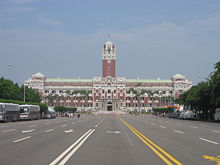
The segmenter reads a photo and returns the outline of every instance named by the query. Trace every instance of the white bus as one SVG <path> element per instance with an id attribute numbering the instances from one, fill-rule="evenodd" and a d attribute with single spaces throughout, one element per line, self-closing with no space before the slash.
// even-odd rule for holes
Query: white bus
<path id="1" fill-rule="evenodd" d="M 18 104 L 6 103 L 0 103 L 0 121 L 6 122 L 11 121 L 15 121 L 19 120 L 19 115 L 20 111 L 19 110 L 19 106 Z"/>
<path id="2" fill-rule="evenodd" d="M 215 111 L 214 118 L 217 122 L 219 120 L 220 122 L 220 108 L 217 108 Z"/>
<path id="3" fill-rule="evenodd" d="M 21 105 L 19 106 L 20 110 L 20 120 L 36 120 L 41 118 L 40 111 L 40 107 L 37 105 Z"/>

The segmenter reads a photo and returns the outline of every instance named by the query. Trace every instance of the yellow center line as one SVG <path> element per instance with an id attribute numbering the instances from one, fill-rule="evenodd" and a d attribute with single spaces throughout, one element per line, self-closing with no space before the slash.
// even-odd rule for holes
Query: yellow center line
<path id="1" fill-rule="evenodd" d="M 168 158 L 171 160 L 178 165 L 184 165 L 181 163 L 173 157 L 160 147 L 154 143 L 149 139 L 145 136 L 132 126 L 124 120 L 120 118 L 118 119 L 125 125 L 138 137 L 139 137 L 139 139 L 143 141 L 153 152 L 167 164 L 170 165 L 172 165 L 172 163 L 167 159 Z M 167 157 L 166 159 L 164 156 L 165 155 Z M 161 154 L 165 154 L 163 155 Z"/>

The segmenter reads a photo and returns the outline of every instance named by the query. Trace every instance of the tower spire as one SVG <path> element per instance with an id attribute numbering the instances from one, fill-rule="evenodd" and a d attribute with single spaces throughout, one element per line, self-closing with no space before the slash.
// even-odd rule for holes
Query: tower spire
<path id="1" fill-rule="evenodd" d="M 108 41 L 110 41 L 110 34 L 108 34 Z"/>

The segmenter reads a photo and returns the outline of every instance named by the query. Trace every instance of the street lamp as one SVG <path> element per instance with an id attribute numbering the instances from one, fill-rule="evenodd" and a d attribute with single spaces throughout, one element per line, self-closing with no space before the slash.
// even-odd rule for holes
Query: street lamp
<path id="1" fill-rule="evenodd" d="M 25 83 L 24 86 L 24 103 L 26 101 L 25 94 Z"/>

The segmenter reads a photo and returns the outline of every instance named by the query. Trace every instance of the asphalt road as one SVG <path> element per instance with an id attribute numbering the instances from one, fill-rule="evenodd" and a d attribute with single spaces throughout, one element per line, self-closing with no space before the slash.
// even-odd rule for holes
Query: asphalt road
<path id="1" fill-rule="evenodd" d="M 83 115 L 80 119 L 74 118 L 66 118 L 66 117 L 54 119 L 6 123 L 0 123 L 0 165 L 73 165 L 141 165 L 145 164 L 150 165 L 176 164 L 193 165 L 213 165 L 220 164 L 220 135 L 220 123 L 211 123 L 194 121 L 178 120 L 147 115 L 138 116 L 130 115 L 121 116 L 109 115 L 102 115 L 98 116 L 88 115 Z"/>

